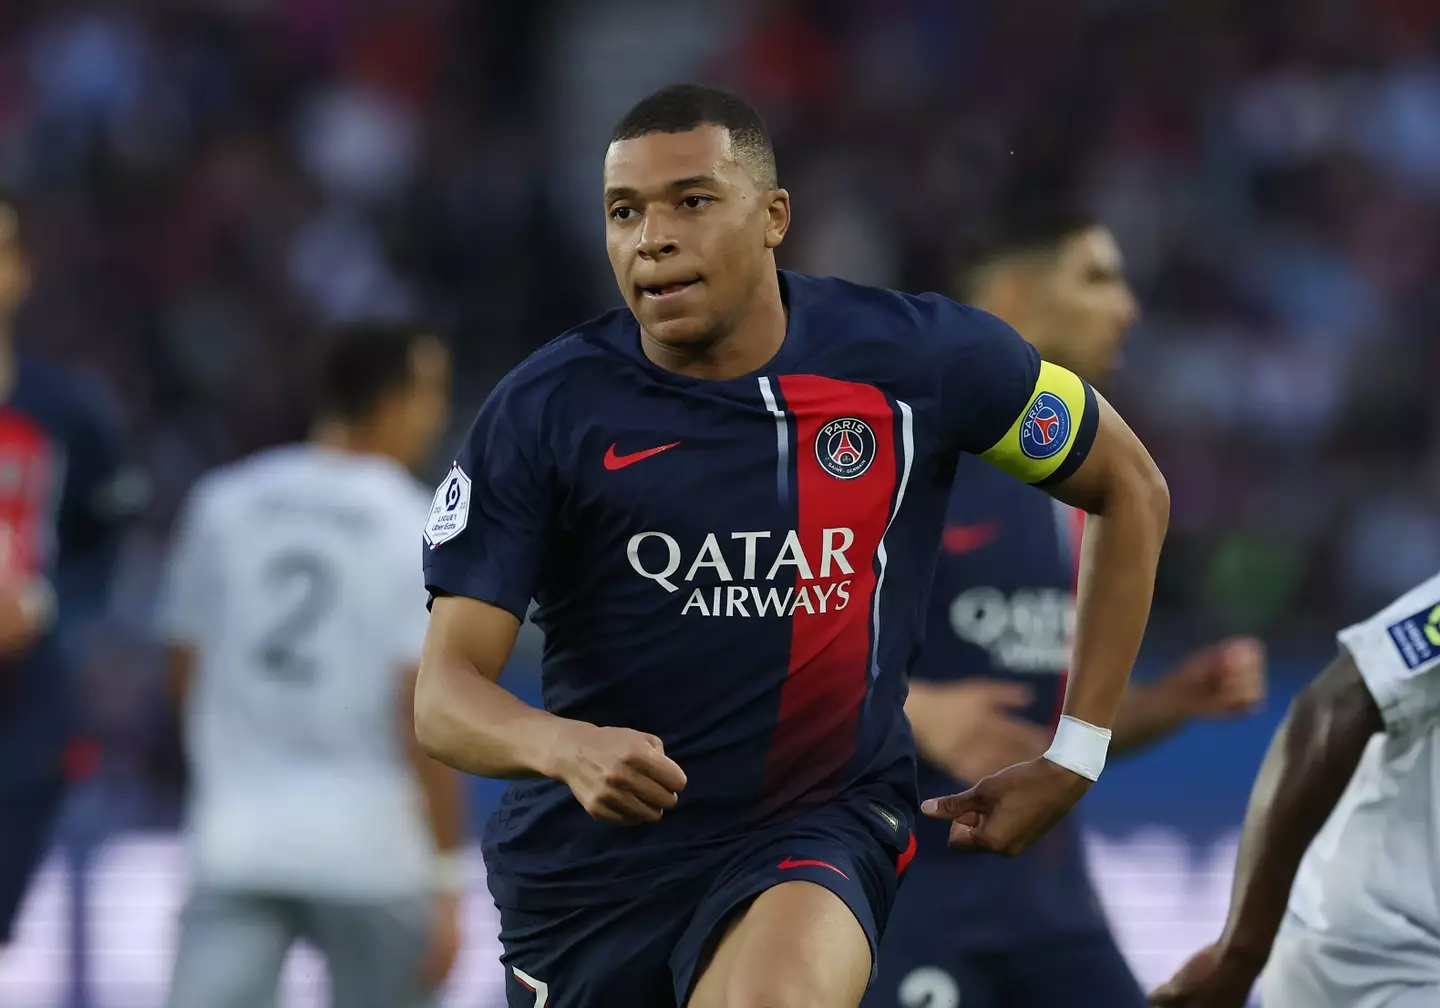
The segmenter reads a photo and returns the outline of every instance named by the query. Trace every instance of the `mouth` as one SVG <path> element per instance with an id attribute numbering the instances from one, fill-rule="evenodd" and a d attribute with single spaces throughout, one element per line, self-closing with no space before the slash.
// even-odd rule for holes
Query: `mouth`
<path id="1" fill-rule="evenodd" d="M 647 301 L 661 303 L 678 297 L 702 282 L 699 277 L 688 280 L 662 284 L 644 285 L 637 285 L 636 289 L 639 295 Z"/>

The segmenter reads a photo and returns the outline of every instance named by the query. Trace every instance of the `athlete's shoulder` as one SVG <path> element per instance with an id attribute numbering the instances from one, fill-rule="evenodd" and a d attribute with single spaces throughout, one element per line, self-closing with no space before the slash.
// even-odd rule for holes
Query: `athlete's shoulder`
<path id="1" fill-rule="evenodd" d="M 939 331 L 951 332 L 983 339 L 998 331 L 1011 331 L 1007 324 L 987 312 L 934 292 L 915 294 L 857 283 L 834 277 L 816 277 L 803 274 L 786 273 L 792 295 L 804 299 L 816 316 L 835 322 L 841 330 L 872 336 L 899 338 L 921 336 Z"/>
<path id="2" fill-rule="evenodd" d="M 583 388 L 583 383 L 575 383 L 576 371 L 609 366 L 624 360 L 623 346 L 627 336 L 634 337 L 636 328 L 633 317 L 627 308 L 616 308 L 571 328 L 534 351 L 507 373 L 496 386 L 495 392 L 513 396 L 546 395 L 561 387 L 572 389 Z"/>
<path id="3" fill-rule="evenodd" d="M 240 458 L 217 466 L 200 475 L 192 485 L 188 493 L 188 507 L 193 511 L 213 512 L 227 508 L 237 501 L 263 491 L 305 463 L 307 446 L 299 443 L 288 443 L 262 449 Z"/>
<path id="4" fill-rule="evenodd" d="M 1337 635 L 1339 644 L 1348 651 L 1379 708 L 1387 728 L 1393 732 L 1407 732 L 1440 724 L 1440 645 L 1440 573 L 1418 585 L 1368 619 L 1344 629 Z"/>

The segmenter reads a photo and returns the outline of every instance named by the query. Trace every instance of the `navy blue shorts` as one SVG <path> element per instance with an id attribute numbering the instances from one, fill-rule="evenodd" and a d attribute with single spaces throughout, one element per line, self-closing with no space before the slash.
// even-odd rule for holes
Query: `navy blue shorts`
<path id="1" fill-rule="evenodd" d="M 56 781 L 36 784 L 13 793 L 0 793 L 0 851 L 0 948 L 10 943 L 17 917 L 35 871 L 47 852 L 64 793 L 64 783 Z"/>
<path id="2" fill-rule="evenodd" d="M 930 941 L 910 929 L 901 941 L 899 935 L 891 935 L 861 1008 L 957 1008 L 1051 1008 L 1058 1005 L 1101 1008 L 1144 1008 L 1147 1000 L 1110 934 L 1105 931 L 1037 940 L 1012 947 L 985 950 L 957 948 L 944 940 L 944 928 L 936 926 Z"/>
<path id="3" fill-rule="evenodd" d="M 542 914 L 500 908 L 502 954 L 509 1008 L 677 1008 L 685 1003 L 703 965 L 728 922 L 762 892 L 778 884 L 798 880 L 819 884 L 842 898 L 864 930 L 871 946 L 872 972 L 882 932 L 897 890 L 899 877 L 913 850 L 910 814 L 888 802 L 876 808 L 869 799 L 840 799 L 736 845 L 733 854 L 700 876 L 649 889 L 624 902 Z"/>

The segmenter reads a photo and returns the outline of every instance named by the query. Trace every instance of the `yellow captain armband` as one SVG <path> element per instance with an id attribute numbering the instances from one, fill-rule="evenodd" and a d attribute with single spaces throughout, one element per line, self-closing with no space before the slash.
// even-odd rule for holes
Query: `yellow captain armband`
<path id="1" fill-rule="evenodd" d="M 1042 484 L 1057 482 L 1069 476 L 1083 461 L 1093 442 L 1098 422 L 1098 409 L 1093 389 L 1075 374 L 1057 365 L 1042 361 L 1035 387 L 1024 410 L 1001 439 L 980 455 L 984 459 L 1027 483 Z"/>

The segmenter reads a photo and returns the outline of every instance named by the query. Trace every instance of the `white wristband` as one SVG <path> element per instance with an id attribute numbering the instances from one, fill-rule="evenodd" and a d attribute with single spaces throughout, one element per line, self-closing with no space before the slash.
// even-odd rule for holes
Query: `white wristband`
<path id="1" fill-rule="evenodd" d="M 1051 745 L 1044 755 L 1046 759 L 1092 781 L 1096 781 L 1103 770 L 1112 733 L 1109 729 L 1100 728 L 1067 715 L 1061 715 Z"/>
<path id="2" fill-rule="evenodd" d="M 465 855 L 459 851 L 439 852 L 434 859 L 432 870 L 432 883 L 435 891 L 454 894 L 463 892 L 466 887 L 468 878 L 468 867 Z"/>

